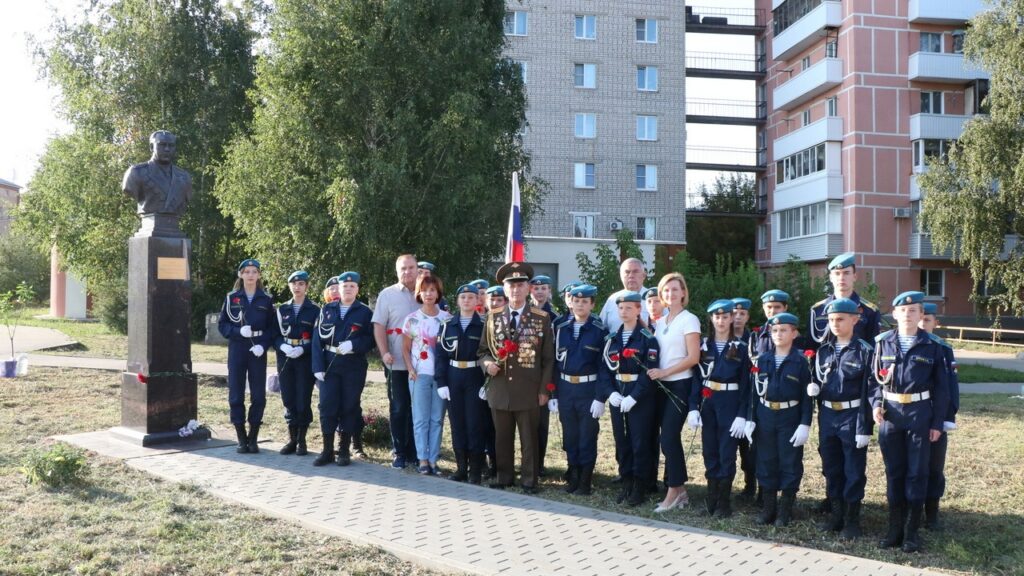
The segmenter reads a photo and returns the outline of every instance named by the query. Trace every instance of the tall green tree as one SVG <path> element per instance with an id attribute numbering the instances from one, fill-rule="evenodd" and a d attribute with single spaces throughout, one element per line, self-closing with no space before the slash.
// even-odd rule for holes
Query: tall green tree
<path id="1" fill-rule="evenodd" d="M 245 234 L 244 244 L 252 254 L 265 260 L 273 276 L 281 277 L 298 266 L 312 272 L 315 283 L 349 268 L 364 276 L 364 294 L 394 281 L 394 256 L 410 251 L 439 265 L 439 275 L 448 280 L 473 277 L 499 256 L 504 242 L 510 200 L 512 171 L 529 168 L 518 132 L 524 121 L 525 95 L 518 65 L 502 57 L 505 0 L 395 0 L 388 2 L 349 0 L 279 0 L 270 18 L 270 54 L 260 62 L 253 99 L 258 104 L 251 134 L 233 141 L 216 190 L 224 210 Z M 523 180 L 524 217 L 528 217 L 538 195 L 535 184 Z"/>
<path id="2" fill-rule="evenodd" d="M 124 330 L 124 307 L 127 278 L 127 239 L 138 227 L 135 204 L 120 191 L 122 173 L 131 165 L 150 158 L 149 134 L 156 129 L 168 129 L 178 136 L 179 164 L 193 175 L 194 198 L 182 226 L 193 242 L 193 332 L 201 330 L 203 313 L 215 310 L 241 255 L 231 220 L 220 213 L 210 192 L 216 182 L 216 167 L 231 136 L 252 119 L 246 94 L 255 76 L 253 23 L 263 8 L 248 2 L 236 8 L 214 0 L 116 0 L 92 2 L 76 19 L 55 19 L 49 39 L 37 42 L 35 49 L 42 73 L 62 92 L 59 111 L 73 127 L 70 133 L 50 141 L 17 214 L 16 226 L 46 248 L 55 243 L 67 267 L 84 277 L 109 322 Z"/>
<path id="3" fill-rule="evenodd" d="M 741 216 L 755 214 L 757 202 L 755 181 L 751 176 L 740 173 L 719 174 L 710 187 L 702 183 L 698 190 L 703 204 L 703 211 L 687 211 L 687 251 L 691 257 L 709 266 L 715 266 L 719 256 L 725 255 L 737 262 L 753 259 L 756 234 L 756 222 L 753 218 Z"/>
<path id="4" fill-rule="evenodd" d="M 1024 242 L 1024 218 L 1019 217 L 1024 201 L 1024 81 L 1021 70 L 1024 59 L 1024 35 L 1020 26 L 1024 17 L 1024 0 L 995 0 L 991 9 L 981 13 L 973 20 L 965 41 L 965 56 L 978 62 L 990 73 L 991 79 L 987 102 L 990 112 L 987 116 L 978 116 L 968 122 L 959 140 L 952 146 L 947 158 L 931 159 L 927 173 L 918 176 L 923 193 L 920 225 L 930 233 L 937 250 L 951 249 L 954 261 L 970 269 L 977 293 L 978 284 L 984 280 L 989 289 L 1002 287 L 988 298 L 991 315 L 1009 312 L 1018 316 L 1024 314 Z"/>
<path id="5" fill-rule="evenodd" d="M 593 250 L 594 254 L 593 258 L 583 252 L 577 252 L 576 257 L 577 265 L 580 271 L 580 281 L 598 287 L 598 292 L 596 302 L 603 302 L 612 294 L 622 289 L 622 283 L 619 272 L 620 263 L 629 258 L 636 258 L 643 261 L 644 257 L 639 245 L 635 242 L 632 230 L 622 230 L 616 234 L 615 245 L 603 243 L 598 244 Z M 645 263 L 648 273 L 648 278 L 652 278 L 653 268 L 652 263 Z M 644 285 L 650 286 L 649 279 Z"/>

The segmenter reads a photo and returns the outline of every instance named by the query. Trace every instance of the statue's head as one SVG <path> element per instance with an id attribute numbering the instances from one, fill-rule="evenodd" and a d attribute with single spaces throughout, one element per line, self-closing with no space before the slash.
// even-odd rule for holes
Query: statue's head
<path id="1" fill-rule="evenodd" d="M 176 144 L 177 138 L 173 133 L 163 130 L 159 130 L 151 134 L 149 140 L 153 149 L 152 159 L 161 164 L 170 164 L 176 159 Z"/>

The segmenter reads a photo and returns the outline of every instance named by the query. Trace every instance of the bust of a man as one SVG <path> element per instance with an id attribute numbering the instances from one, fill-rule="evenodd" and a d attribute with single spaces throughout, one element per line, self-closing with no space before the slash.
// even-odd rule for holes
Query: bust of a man
<path id="1" fill-rule="evenodd" d="M 139 215 L 167 215 L 178 217 L 183 215 L 192 196 L 192 178 L 188 172 L 174 165 L 176 154 L 176 136 L 168 131 L 160 130 L 153 133 L 149 140 L 152 146 L 152 158 L 147 162 L 133 165 L 125 173 L 122 186 L 123 192 L 137 201 Z"/>

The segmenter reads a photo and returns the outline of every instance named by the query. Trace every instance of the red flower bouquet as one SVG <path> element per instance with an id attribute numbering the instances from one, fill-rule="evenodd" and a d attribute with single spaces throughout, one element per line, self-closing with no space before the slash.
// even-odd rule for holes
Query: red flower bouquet
<path id="1" fill-rule="evenodd" d="M 709 388 L 705 387 L 703 387 L 701 392 L 701 396 L 706 399 L 711 397 L 713 393 L 713 390 Z"/>
<path id="2" fill-rule="evenodd" d="M 629 359 L 634 357 L 638 351 L 636 349 L 628 348 L 627 348 L 622 351 L 622 357 Z"/>

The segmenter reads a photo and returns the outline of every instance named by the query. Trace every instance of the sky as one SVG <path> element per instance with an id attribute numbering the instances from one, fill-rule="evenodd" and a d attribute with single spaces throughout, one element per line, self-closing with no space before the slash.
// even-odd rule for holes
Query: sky
<path id="1" fill-rule="evenodd" d="M 4 23 L 0 36 L 0 77 L 3 86 L 0 90 L 0 177 L 24 186 L 28 183 L 48 140 L 52 137 L 69 131 L 69 127 L 55 112 L 60 97 L 59 92 L 40 77 L 29 47 L 29 37 L 45 38 L 54 14 L 71 15 L 83 5 L 83 0 L 0 0 L 0 22 Z M 754 128 L 690 124 L 687 128 L 687 146 L 753 148 L 755 143 Z M 714 80 L 692 78 L 687 80 L 687 99 L 711 98 L 728 93 L 731 100 L 747 99 L 752 101 L 755 93 L 754 82 Z M 745 36 L 727 36 L 688 33 L 686 52 L 753 53 L 753 39 Z M 726 7 L 751 8 L 755 0 L 693 0 L 687 4 Z M 687 170 L 687 190 L 693 192 L 702 183 L 710 183 L 716 174 L 704 171 Z"/>

